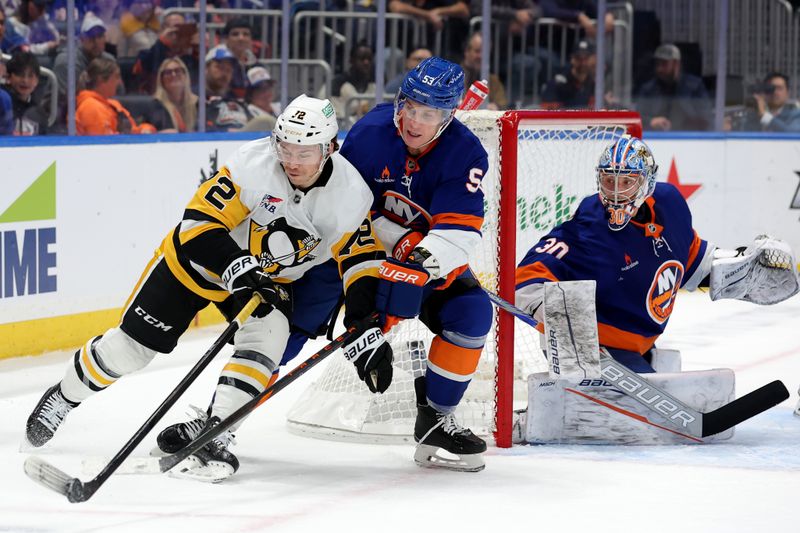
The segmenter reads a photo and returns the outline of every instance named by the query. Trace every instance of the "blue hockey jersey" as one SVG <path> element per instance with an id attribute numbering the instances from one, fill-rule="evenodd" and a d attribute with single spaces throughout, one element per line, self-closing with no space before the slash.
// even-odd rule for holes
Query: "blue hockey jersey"
<path id="1" fill-rule="evenodd" d="M 372 191 L 374 198 L 372 213 L 375 231 L 386 249 L 391 252 L 398 240 L 411 229 L 426 235 L 420 245 L 427 249 L 439 261 L 442 277 L 460 268 L 466 269 L 469 253 L 479 244 L 484 213 L 484 197 L 481 181 L 488 169 L 487 154 L 477 137 L 455 118 L 437 140 L 432 143 L 417 157 L 409 154 L 393 120 L 393 105 L 381 103 L 355 124 L 348 134 L 341 149 L 341 154 L 352 163 L 362 175 Z"/>
<path id="2" fill-rule="evenodd" d="M 667 183 L 658 183 L 652 196 L 647 199 L 634 219 L 620 231 L 613 231 L 607 226 L 605 210 L 597 194 L 584 198 L 572 219 L 556 227 L 533 247 L 518 266 L 516 274 L 517 304 L 526 309 L 529 302 L 524 302 L 525 286 L 549 281 L 596 280 L 596 306 L 600 345 L 645 354 L 665 328 L 671 313 L 679 288 L 695 289 L 705 274 L 698 268 L 713 248 L 693 230 L 690 210 L 678 190 Z"/>

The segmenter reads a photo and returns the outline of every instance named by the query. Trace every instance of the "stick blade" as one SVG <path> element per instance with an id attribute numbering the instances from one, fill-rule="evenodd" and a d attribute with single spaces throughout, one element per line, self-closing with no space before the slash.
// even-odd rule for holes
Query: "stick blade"
<path id="1" fill-rule="evenodd" d="M 724 431 L 775 406 L 787 399 L 791 395 L 784 385 L 780 380 L 776 380 L 737 399 L 709 413 L 703 414 L 703 427 L 702 436 L 707 437 Z"/>
<path id="2" fill-rule="evenodd" d="M 48 488 L 65 496 L 68 496 L 69 488 L 73 478 L 44 460 L 35 456 L 31 456 L 26 459 L 24 463 L 24 470 L 27 476 L 36 482 Z"/>

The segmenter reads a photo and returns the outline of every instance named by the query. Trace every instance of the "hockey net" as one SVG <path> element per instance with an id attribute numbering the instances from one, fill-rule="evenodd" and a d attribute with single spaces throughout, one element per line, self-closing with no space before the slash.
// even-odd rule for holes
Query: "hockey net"
<path id="1" fill-rule="evenodd" d="M 513 303 L 515 267 L 530 248 L 552 227 L 570 217 L 580 200 L 596 190 L 595 169 L 602 148 L 625 133 L 641 137 L 641 123 L 638 113 L 622 111 L 470 111 L 460 113 L 459 119 L 479 137 L 489 156 L 489 171 L 483 180 L 486 206 L 481 245 L 471 257 L 470 266 L 486 288 Z M 358 378 L 354 366 L 342 357 L 332 357 L 323 374 L 300 397 L 287 415 L 288 428 L 294 433 L 320 438 L 382 443 L 411 441 L 416 413 L 414 378 L 425 374 L 427 351 L 433 336 L 419 320 L 405 320 L 387 335 L 394 351 L 394 377 L 390 388 L 382 395 L 372 394 Z M 524 407 L 527 399 L 527 375 L 548 369 L 539 346 L 539 334 L 527 325 L 518 323 L 508 314 L 495 312 L 494 321 L 478 369 L 456 413 L 458 420 L 479 435 L 494 437 L 497 446 L 510 447 L 514 407 Z"/>

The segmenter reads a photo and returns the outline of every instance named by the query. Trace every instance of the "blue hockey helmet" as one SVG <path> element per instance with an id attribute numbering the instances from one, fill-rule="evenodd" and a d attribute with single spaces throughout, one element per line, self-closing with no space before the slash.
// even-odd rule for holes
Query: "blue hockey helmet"
<path id="1" fill-rule="evenodd" d="M 404 107 L 407 100 L 442 111 L 439 129 L 431 141 L 439 136 L 451 121 L 464 93 L 464 83 L 465 78 L 463 70 L 459 65 L 435 56 L 424 60 L 406 75 L 395 99 L 394 122 L 400 128 L 400 112 Z"/>
<path id="2" fill-rule="evenodd" d="M 641 140 L 625 135 L 603 150 L 596 170 L 599 196 L 609 215 L 609 228 L 616 231 L 623 229 L 648 197 L 654 192 L 658 167 L 648 146 Z"/>

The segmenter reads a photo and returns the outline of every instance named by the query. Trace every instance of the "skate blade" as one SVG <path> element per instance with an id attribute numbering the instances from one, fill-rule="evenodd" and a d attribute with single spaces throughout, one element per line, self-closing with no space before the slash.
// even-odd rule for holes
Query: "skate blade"
<path id="1" fill-rule="evenodd" d="M 209 483 L 218 483 L 228 478 L 233 475 L 234 471 L 230 465 L 216 461 L 211 461 L 204 463 L 194 455 L 188 457 L 169 471 L 169 476 L 181 479 L 189 479 Z"/>
<path id="2" fill-rule="evenodd" d="M 422 467 L 443 469 L 466 472 L 479 472 L 485 468 L 485 464 L 481 454 L 467 454 L 459 455 L 453 454 L 455 459 L 446 457 L 441 453 L 441 449 L 434 446 L 419 444 L 416 449 L 414 459 L 417 464 Z"/>

